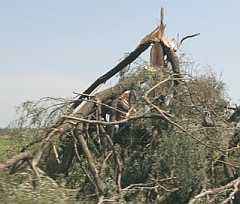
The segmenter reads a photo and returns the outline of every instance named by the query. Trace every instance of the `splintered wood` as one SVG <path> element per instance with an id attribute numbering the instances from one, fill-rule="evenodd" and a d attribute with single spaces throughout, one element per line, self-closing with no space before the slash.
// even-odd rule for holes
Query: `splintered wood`
<path id="1" fill-rule="evenodd" d="M 166 26 L 164 23 L 164 9 L 162 6 L 160 14 L 160 25 L 152 32 L 144 38 L 142 42 L 149 40 L 152 40 L 152 47 L 150 53 L 150 66 L 147 66 L 146 69 L 150 71 L 157 71 L 155 70 L 164 68 L 165 64 L 164 61 L 164 57 L 166 54 L 163 46 L 165 46 L 169 48 L 174 51 L 176 51 L 176 45 L 174 41 L 174 39 L 169 39 L 166 35 L 165 37 L 164 33 Z"/>
<path id="2" fill-rule="evenodd" d="M 166 24 L 164 24 L 164 9 L 162 6 L 160 14 L 160 25 L 148 35 L 141 41 L 141 44 L 151 41 L 152 43 L 152 47 L 150 53 L 150 66 L 146 66 L 145 69 L 152 72 L 165 67 L 165 63 L 164 58 L 169 52 L 176 52 L 181 45 L 183 41 L 189 38 L 194 37 L 198 35 L 200 35 L 200 33 L 195 33 L 197 34 L 187 36 L 182 39 L 178 45 L 177 45 L 174 38 L 170 39 L 169 37 L 165 35 L 165 32 Z M 167 47 L 170 50 L 166 50 Z"/>

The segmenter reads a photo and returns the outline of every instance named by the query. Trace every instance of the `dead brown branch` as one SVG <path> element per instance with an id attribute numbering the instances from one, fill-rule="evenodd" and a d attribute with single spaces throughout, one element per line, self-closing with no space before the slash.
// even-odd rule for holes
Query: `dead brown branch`
<path id="1" fill-rule="evenodd" d="M 4 170 L 6 168 L 10 167 L 16 163 L 17 162 L 21 160 L 28 159 L 32 159 L 34 156 L 36 150 L 31 150 L 29 151 L 20 153 L 7 160 L 3 163 L 0 164 L 0 170 Z"/>
<path id="2" fill-rule="evenodd" d="M 116 125 L 126 123 L 131 120 L 136 120 L 144 118 L 163 118 L 162 115 L 158 114 L 150 114 L 146 113 L 146 114 L 139 116 L 129 116 L 125 119 L 123 119 L 119 121 L 110 122 L 95 120 L 89 120 L 81 118 L 73 117 L 65 115 L 62 116 L 63 118 L 71 120 L 72 121 L 67 121 L 70 122 L 72 124 L 76 124 L 78 122 L 88 123 L 92 124 L 105 125 L 105 126 Z M 160 111 L 166 115 L 171 116 L 170 114 L 164 111 Z"/>
<path id="3" fill-rule="evenodd" d="M 192 93 L 189 84 L 191 74 L 184 82 L 185 77 L 180 77 L 180 63 L 172 40 L 165 36 L 164 12 L 162 7 L 160 15 L 161 21 L 159 26 L 143 39 L 133 52 L 104 75 L 100 77 L 82 93 L 76 93 L 78 99 L 72 102 L 71 110 L 75 109 L 74 113 L 62 115 L 61 122 L 53 128 L 39 141 L 23 148 L 22 152 L 0 164 L 0 170 L 4 171 L 14 169 L 13 174 L 22 167 L 29 165 L 39 178 L 38 166 L 48 175 L 54 179 L 59 175 L 69 176 L 69 185 L 71 185 L 71 179 L 76 180 L 75 174 L 80 175 L 77 185 L 81 182 L 78 196 L 82 199 L 89 198 L 99 203 L 108 202 L 127 202 L 126 196 L 140 201 L 143 195 L 146 200 L 156 203 L 168 202 L 174 194 L 182 196 L 186 189 L 195 188 L 187 196 L 189 204 L 193 204 L 208 198 L 213 200 L 219 195 L 223 195 L 227 203 L 239 190 L 240 178 L 234 180 L 223 186 L 217 186 L 219 184 L 235 178 L 239 173 L 239 165 L 235 165 L 237 152 L 235 148 L 226 147 L 229 140 L 219 141 L 222 137 L 213 135 L 223 127 L 203 127 L 200 117 L 202 104 L 206 103 L 197 92 Z M 150 53 L 155 56 L 156 62 L 151 55 L 151 66 L 159 66 L 164 69 L 151 73 L 145 74 L 146 70 L 135 73 L 136 78 L 126 77 L 114 86 L 92 95 L 94 90 L 136 59 L 139 55 L 147 49 L 152 44 L 157 49 L 155 53 Z M 132 91 L 136 91 L 135 103 L 132 103 L 131 95 L 125 98 L 129 105 L 124 108 L 122 94 L 127 91 Z M 223 180 L 214 178 L 218 172 L 217 166 L 224 173 Z M 237 122 L 240 111 L 229 118 L 228 122 Z M 201 184 L 192 185 L 191 180 L 196 174 Z M 190 179 L 185 186 L 184 180 L 188 177 L 185 167 L 191 172 Z M 200 35 L 196 34 L 184 37 L 180 42 L 179 47 L 184 40 Z M 215 116 L 225 118 L 225 114 L 217 110 Z M 204 190 L 193 198 L 193 192 L 198 192 L 202 189 L 206 189 L 210 186 L 208 190 Z M 213 100 L 213 106 L 221 100 Z M 229 126 L 226 121 L 222 119 L 221 124 L 225 122 Z M 221 134 L 225 134 L 225 128 Z M 234 153 L 234 157 L 230 156 Z M 213 188 L 214 184 L 217 188 Z"/>
<path id="4" fill-rule="evenodd" d="M 98 199 L 99 197 L 98 203 L 102 203 L 102 200 L 104 196 L 104 189 L 103 182 L 99 175 L 98 171 L 95 165 L 94 164 L 94 160 L 92 155 L 84 138 L 81 131 L 77 130 L 76 133 L 75 131 L 76 137 L 83 150 L 88 162 L 90 169 L 95 181 L 96 187 L 97 185 L 98 195 Z"/>
<path id="5" fill-rule="evenodd" d="M 140 191 L 147 190 L 153 190 L 159 188 L 161 188 L 167 191 L 167 195 L 169 196 L 165 196 L 158 197 L 155 202 L 158 203 L 162 200 L 163 202 L 163 197 L 164 197 L 164 200 L 166 200 L 166 198 L 170 196 L 171 193 L 175 192 L 180 189 L 174 188 L 169 190 L 165 188 L 161 185 L 159 184 L 166 181 L 170 181 L 176 179 L 176 177 L 170 177 L 168 178 L 164 178 L 156 181 L 146 183 L 142 183 L 132 184 L 122 189 L 120 193 L 113 196 L 113 197 L 106 199 L 108 198 L 103 199 L 104 202 L 114 202 L 122 198 L 127 194 L 130 192 L 135 191 L 137 191 L 142 190 Z"/>
<path id="6" fill-rule="evenodd" d="M 185 40 L 189 38 L 192 38 L 197 36 L 201 34 L 200 33 L 196 33 L 196 34 L 185 36 L 187 37 L 182 38 L 182 39 L 178 45 L 178 49 L 179 49 L 183 42 Z"/>
<path id="7" fill-rule="evenodd" d="M 146 50 L 147 50 L 153 41 L 150 39 L 145 37 L 144 40 L 145 38 L 144 42 L 143 39 L 141 42 L 133 52 L 132 52 L 123 60 L 117 65 L 105 74 L 100 77 L 91 85 L 86 89 L 78 99 L 78 100 L 73 103 L 72 108 L 73 110 L 81 104 L 82 97 L 83 98 L 87 95 L 92 93 L 100 84 L 104 83 L 109 79 L 120 71 L 131 63 Z"/>
<path id="8" fill-rule="evenodd" d="M 238 178 L 221 187 L 213 189 L 208 190 L 197 195 L 192 199 L 190 200 L 189 204 L 193 204 L 197 202 L 200 199 L 209 195 L 214 195 L 218 194 L 223 191 L 228 189 L 231 190 L 231 189 L 234 185 L 239 183 L 240 181 L 240 177 L 238 177 Z"/>

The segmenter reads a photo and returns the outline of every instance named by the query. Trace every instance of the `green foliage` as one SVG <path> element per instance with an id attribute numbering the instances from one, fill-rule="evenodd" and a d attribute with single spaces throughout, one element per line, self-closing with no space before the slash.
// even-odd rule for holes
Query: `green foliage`
<path id="1" fill-rule="evenodd" d="M 192 75 L 186 72 L 183 75 L 184 80 L 176 88 L 173 84 L 171 71 L 167 69 L 154 72 L 143 72 L 139 71 L 135 72 L 128 69 L 126 75 L 130 73 L 134 80 L 132 89 L 136 92 L 137 100 L 135 107 L 136 115 L 141 114 L 147 111 L 146 107 L 147 103 L 143 100 L 142 96 L 151 88 L 158 84 L 148 95 L 151 102 L 160 109 L 172 115 L 165 119 L 161 118 L 142 119 L 130 122 L 122 126 L 117 134 L 113 138 L 116 143 L 115 147 L 119 153 L 119 158 L 123 167 L 121 182 L 121 188 L 129 188 L 134 185 L 149 184 L 149 187 L 136 188 L 124 195 L 124 200 L 128 202 L 151 202 L 159 196 L 166 194 L 166 190 L 178 189 L 162 203 L 187 203 L 192 197 L 200 192 L 204 188 L 213 188 L 228 182 L 228 177 L 225 171 L 225 166 L 221 163 L 214 163 L 221 154 L 221 150 L 228 148 L 228 136 L 230 131 L 235 131 L 230 126 L 227 130 L 222 121 L 227 119 L 229 115 L 225 108 L 228 102 L 224 83 L 218 80 L 215 73 L 207 69 L 200 74 L 199 69 L 196 75 L 192 69 Z M 107 197 L 113 196 L 117 191 L 115 180 L 115 169 L 116 167 L 111 159 L 109 159 L 101 177 L 103 178 Z M 216 126 L 210 128 L 202 126 L 203 120 L 203 112 L 207 109 L 213 113 Z M 95 155 L 96 161 L 95 163 L 100 172 L 103 168 L 102 163 L 106 157 L 103 155 L 99 156 Z M 93 192 L 87 179 L 84 183 L 82 194 Z M 151 107 L 151 113 L 159 114 L 158 110 Z M 192 63 L 186 63 L 185 66 L 192 66 Z M 219 199 L 224 197 L 219 194 Z M 154 185 L 159 186 L 151 189 Z M 184 71 L 190 67 L 185 67 Z M 79 175 L 79 179 L 83 177 Z M 160 83 L 165 80 L 166 82 Z"/>
<path id="2" fill-rule="evenodd" d="M 179 186 L 179 190 L 171 196 L 165 203 L 186 203 L 204 187 L 212 188 L 219 185 L 224 185 L 228 180 L 223 163 L 214 164 L 215 168 L 211 170 L 212 163 L 219 157 L 221 150 L 225 151 L 228 146 L 229 131 L 230 132 L 235 130 L 229 126 L 228 130 L 222 121 L 227 119 L 229 115 L 225 108 L 228 102 L 224 83 L 217 79 L 217 75 L 206 66 L 195 72 L 192 67 L 192 63 L 182 62 L 183 77 L 184 81 L 176 88 L 170 80 L 156 87 L 148 96 L 153 104 L 165 111 L 175 116 L 167 119 L 170 121 L 153 119 L 136 121 L 131 127 L 131 131 L 122 132 L 117 136 L 122 138 L 124 146 L 128 145 L 128 149 L 123 149 L 124 161 L 123 165 L 129 168 L 124 168 L 122 182 L 123 187 L 136 183 L 147 183 L 151 177 L 158 179 L 173 176 L 177 178 L 170 182 L 166 182 L 163 187 L 170 189 Z M 138 75 L 133 87 L 138 97 L 136 108 L 139 112 L 144 109 L 145 103 L 141 96 L 148 90 L 155 85 L 171 76 L 171 72 L 167 69 L 154 72 L 145 73 Z M 216 126 L 212 128 L 206 128 L 202 126 L 203 116 L 204 110 L 210 110 L 213 114 Z M 160 188 L 156 191 L 146 195 L 148 201 L 156 199 L 156 195 L 165 194 L 164 190 Z M 132 194 L 128 199 L 130 200 L 137 196 L 141 197 L 140 194 Z M 144 83 L 142 78 L 149 78 Z M 157 134 L 153 134 L 155 130 Z"/>
<path id="3" fill-rule="evenodd" d="M 181 78 L 178 86 L 174 85 L 174 76 L 169 66 L 155 72 L 150 72 L 142 68 L 148 64 L 140 59 L 120 73 L 120 80 L 130 76 L 133 80 L 132 90 L 136 93 L 136 101 L 130 116 L 141 116 L 142 118 L 119 125 L 119 130 L 114 132 L 110 138 L 110 127 L 99 124 L 84 125 L 82 132 L 93 158 L 93 162 L 96 169 L 95 173 L 91 170 L 89 162 L 73 131 L 60 136 L 59 140 L 51 141 L 51 147 L 48 152 L 52 157 L 47 154 L 45 161 L 51 161 L 47 164 L 52 167 L 53 172 L 57 169 L 64 174 L 52 175 L 56 181 L 43 174 L 41 179 L 33 190 L 31 183 L 34 179 L 31 172 L 22 172 L 18 176 L 18 182 L 14 181 L 9 182 L 3 177 L 1 183 L 2 192 L 7 194 L 6 201 L 13 202 L 17 200 L 27 203 L 31 201 L 45 203 L 58 202 L 63 203 L 68 201 L 67 189 L 77 189 L 77 193 L 74 198 L 81 202 L 96 202 L 98 198 L 97 185 L 94 176 L 97 173 L 103 183 L 104 195 L 106 199 L 122 202 L 137 203 L 142 202 L 149 203 L 161 198 L 163 203 L 183 204 L 188 202 L 196 195 L 202 191 L 224 185 L 231 180 L 226 170 L 226 162 L 223 158 L 228 158 L 235 177 L 239 176 L 239 152 L 237 148 L 229 150 L 229 140 L 236 146 L 239 134 L 238 130 L 226 122 L 230 114 L 226 107 L 229 102 L 226 94 L 225 85 L 210 68 L 206 66 L 194 68 L 194 63 L 184 58 L 187 56 L 181 55 Z M 21 117 L 18 124 L 21 129 L 11 129 L 17 137 L 23 140 L 33 141 L 37 138 L 43 138 L 48 128 L 57 122 L 60 115 L 66 112 L 67 101 L 57 99 L 52 101 L 26 102 L 19 107 Z M 60 160 L 66 158 L 74 152 L 74 155 L 67 170 L 58 169 L 61 164 L 56 163 L 56 153 L 51 148 L 55 146 Z M 204 125 L 204 111 L 210 112 L 215 125 L 209 126 Z M 208 198 L 220 203 L 230 194 L 224 193 Z M 96 107 L 88 118 L 95 120 L 100 113 Z M 25 176 L 31 179 L 19 179 Z M 208 202 L 207 198 L 203 198 L 203 202 Z M 153 117 L 145 118 L 146 114 Z M 64 163 L 63 168 L 68 165 Z M 110 101 L 107 105 L 111 106 Z"/>
<path id="4" fill-rule="evenodd" d="M 69 196 L 67 191 L 58 186 L 56 182 L 49 177 L 42 175 L 41 177 L 41 181 L 33 180 L 35 179 L 31 176 L 33 172 L 30 171 L 26 172 L 22 172 L 18 174 L 18 175 L 14 177 L 2 175 L 0 177 L 0 195 L 1 199 L 0 203 L 7 203 L 11 204 L 16 203 L 21 204 L 44 203 L 48 204 L 55 203 L 65 204 L 66 203 L 74 203 L 74 200 L 69 200 Z"/>
<path id="5" fill-rule="evenodd" d="M 17 152 L 20 145 L 19 142 L 11 138 L 9 137 L 11 136 L 5 137 L 7 136 L 4 136 L 0 137 L 0 161 L 2 161 L 7 157 L 9 157 L 9 155 L 14 155 L 12 154 Z"/>
<path id="6" fill-rule="evenodd" d="M 68 107 L 71 102 L 71 101 L 63 98 L 45 97 L 47 98 L 43 98 L 38 101 L 28 101 L 24 102 L 19 106 L 16 108 L 16 112 L 19 116 L 18 120 L 17 120 L 11 124 L 11 128 L 17 127 L 17 128 L 21 127 L 22 128 L 29 128 L 33 129 L 46 128 L 52 127 L 52 125 L 58 122 L 60 117 L 66 112 Z"/>

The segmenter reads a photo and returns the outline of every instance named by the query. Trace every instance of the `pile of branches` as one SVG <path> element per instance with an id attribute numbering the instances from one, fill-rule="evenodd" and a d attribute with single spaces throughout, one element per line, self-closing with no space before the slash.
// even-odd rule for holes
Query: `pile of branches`
<path id="1" fill-rule="evenodd" d="M 67 112 L 58 122 L 56 126 L 50 129 L 46 136 L 23 147 L 20 152 L 0 164 L 0 170 L 12 175 L 30 166 L 36 176 L 40 181 L 42 171 L 55 180 L 61 175 L 67 178 L 71 172 L 71 169 L 76 162 L 84 179 L 81 184 L 75 199 L 84 200 L 84 195 L 88 199 L 95 199 L 99 203 L 115 201 L 128 201 L 138 192 L 144 191 L 151 201 L 158 203 L 164 202 L 182 188 L 178 179 L 173 170 L 170 175 L 158 176 L 153 167 L 148 166 L 142 167 L 141 176 L 133 175 L 135 183 L 131 182 L 123 169 L 128 165 L 133 165 L 137 161 L 141 163 L 141 158 L 146 158 L 144 151 L 153 152 L 160 146 L 161 138 L 157 138 L 165 129 L 183 132 L 195 139 L 199 143 L 209 147 L 210 145 L 201 141 L 193 136 L 190 131 L 177 123 L 175 117 L 166 105 L 166 96 L 171 96 L 171 100 L 179 104 L 184 101 L 179 100 L 187 88 L 185 77 L 181 75 L 179 59 L 176 55 L 176 47 L 172 45 L 172 41 L 164 35 L 163 8 L 161 14 L 161 24 L 141 41 L 137 48 L 116 66 L 104 75 L 99 78 L 73 102 Z M 218 195 L 226 190 L 233 189 L 225 202 L 232 202 L 232 197 L 239 192 L 239 179 L 227 160 L 227 154 L 220 151 L 220 160 L 225 164 L 230 181 L 221 187 L 207 190 L 199 186 L 188 199 L 189 203 L 196 203 L 200 200 L 210 195 Z M 140 56 L 140 55 L 152 45 L 150 66 L 140 70 L 136 76 L 137 82 L 131 77 L 126 76 L 115 85 L 94 95 L 90 94 L 101 84 L 104 83 L 113 76 L 118 73 Z M 157 76 L 157 82 L 139 95 L 134 89 L 135 85 L 143 86 L 150 76 Z M 232 127 L 231 123 L 237 123 L 240 113 L 240 109 L 236 108 L 233 114 L 225 122 Z M 239 141 L 235 140 L 233 145 L 229 143 L 227 149 L 237 148 Z M 164 87 L 168 89 L 166 94 L 156 92 L 159 87 Z M 213 124 L 208 122 L 204 116 L 203 126 L 212 128 Z M 159 123 L 154 126 L 148 126 L 147 122 L 152 125 L 152 118 Z M 87 196 L 83 193 L 87 191 L 95 193 Z M 199 34 L 184 37 L 181 42 L 186 39 Z M 192 95 L 188 93 L 187 99 L 191 100 Z M 158 129 L 160 123 L 164 128 Z M 237 138 L 233 135 L 230 140 Z M 166 69 L 167 65 L 171 69 Z M 161 73 L 159 77 L 156 73 Z"/>

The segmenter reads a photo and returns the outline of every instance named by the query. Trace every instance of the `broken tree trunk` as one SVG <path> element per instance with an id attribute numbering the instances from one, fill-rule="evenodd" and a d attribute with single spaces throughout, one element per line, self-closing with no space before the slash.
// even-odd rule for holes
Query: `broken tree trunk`
<path id="1" fill-rule="evenodd" d="M 152 42 L 152 40 L 150 39 L 140 43 L 135 50 L 128 55 L 128 56 L 112 69 L 105 74 L 98 78 L 91 86 L 87 88 L 74 104 L 72 105 L 72 109 L 74 109 L 78 107 L 81 103 L 82 101 L 81 99 L 85 98 L 87 94 L 88 95 L 91 94 L 97 87 L 103 83 L 104 83 L 113 76 L 118 73 L 124 68 L 128 65 L 130 64 L 146 50 L 148 49 Z"/>
<path id="2" fill-rule="evenodd" d="M 25 149 L 23 153 L 21 153 L 17 156 L 15 156 L 10 159 L 9 159 L 2 164 L 0 164 L 0 170 L 3 169 L 13 166 L 15 163 L 20 161 L 21 160 L 29 161 L 30 160 L 34 161 L 34 167 L 36 166 L 39 161 L 44 150 L 51 145 L 51 142 L 65 134 L 74 130 L 76 125 L 79 122 L 77 121 L 66 119 L 62 124 L 55 128 L 47 134 L 47 136 L 40 142 L 39 143 L 39 149 L 34 151 Z M 131 78 L 127 78 L 122 81 L 113 87 L 107 89 L 96 94 L 96 95 L 92 97 L 101 101 L 105 101 L 109 99 L 114 99 L 114 98 L 130 88 L 132 82 Z M 86 116 L 90 115 L 93 110 L 97 102 L 86 102 L 73 116 L 73 117 L 80 118 L 86 118 Z M 17 172 L 16 168 L 13 172 Z M 16 167 L 20 168 L 22 167 L 18 166 Z"/>
<path id="3" fill-rule="evenodd" d="M 126 78 L 115 86 L 100 92 L 95 95 L 90 97 L 90 94 L 101 84 L 105 82 L 135 60 L 139 56 L 146 50 L 148 49 L 151 44 L 158 44 L 162 49 L 163 53 L 155 52 L 153 57 L 160 57 L 162 60 L 165 54 L 170 63 L 175 74 L 175 78 L 180 78 L 180 73 L 179 62 L 175 52 L 175 47 L 170 39 L 164 35 L 165 25 L 163 21 L 163 7 L 161 10 L 161 24 L 141 41 L 137 48 L 132 52 L 116 66 L 105 74 L 97 79 L 90 87 L 86 89 L 72 105 L 70 109 L 76 109 L 87 96 L 92 100 L 87 101 L 78 111 L 71 116 L 72 118 L 64 118 L 59 125 L 51 130 L 42 140 L 38 141 L 35 150 L 29 150 L 32 146 L 25 147 L 20 154 L 9 159 L 0 165 L 0 169 L 11 168 L 11 174 L 22 168 L 26 163 L 30 163 L 33 170 L 38 174 L 36 166 L 37 167 L 44 154 L 45 160 L 45 164 L 40 166 L 54 179 L 56 175 L 62 173 L 66 175 L 73 159 L 75 154 L 73 150 L 74 145 L 74 141 L 71 136 L 69 141 L 69 136 L 77 129 L 76 127 L 79 121 L 73 119 L 73 118 L 86 119 L 95 111 L 96 105 L 99 103 L 95 101 L 105 102 L 108 100 L 112 101 L 117 98 L 125 91 L 130 89 L 132 82 L 132 78 Z M 58 157 L 55 146 L 53 144 L 55 140 L 60 140 L 60 139 L 66 142 L 62 148 L 64 153 L 61 160 L 57 159 Z M 113 128 L 111 131 L 110 132 L 113 132 Z"/>
<path id="4" fill-rule="evenodd" d="M 31 166 L 37 176 L 39 176 L 39 171 L 37 167 L 39 167 L 50 176 L 55 179 L 61 174 L 67 176 L 74 159 L 78 162 L 87 163 L 90 171 L 87 171 L 83 164 L 81 164 L 82 171 L 86 174 L 87 181 L 90 182 L 95 190 L 100 204 L 104 198 L 105 187 L 99 169 L 103 169 L 104 162 L 113 158 L 115 174 L 116 183 L 118 194 L 122 191 L 121 181 L 122 173 L 122 164 L 118 157 L 118 153 L 114 146 L 113 138 L 116 125 L 124 124 L 126 128 L 126 132 L 131 130 L 127 123 L 131 118 L 128 113 L 118 109 L 118 104 L 119 96 L 126 91 L 131 89 L 133 81 L 131 77 L 125 78 L 114 86 L 98 93 L 94 95 L 90 95 L 99 85 L 105 82 L 135 60 L 139 56 L 152 44 L 159 48 L 155 53 L 151 52 L 151 65 L 164 68 L 164 55 L 171 64 L 173 75 L 168 79 L 176 84 L 180 76 L 180 71 L 179 62 L 172 41 L 167 38 L 164 34 L 165 26 L 163 22 L 163 8 L 161 11 L 161 24 L 152 32 L 143 39 L 134 51 L 130 53 L 127 57 L 112 69 L 102 76 L 97 79 L 90 87 L 86 89 L 72 105 L 70 109 L 75 109 L 75 113 L 73 113 L 69 116 L 63 116 L 60 124 L 50 130 L 43 139 L 38 141 L 34 144 L 27 146 L 17 155 L 0 164 L 0 170 L 10 170 L 11 175 L 17 172 L 27 165 Z M 150 114 L 151 117 L 157 117 L 162 120 L 166 120 L 167 110 L 163 115 L 161 111 L 159 115 Z M 102 154 L 103 163 L 101 167 L 97 166 L 97 159 L 93 156 Z M 118 111 L 127 116 L 121 121 L 116 121 Z M 93 125 L 97 134 L 96 139 L 94 134 L 90 135 L 88 130 L 91 129 L 90 125 Z M 55 142 L 60 144 L 61 151 L 56 151 Z M 102 121 L 108 114 L 111 121 Z M 144 118 L 145 114 L 141 114 L 137 119 Z M 140 84 L 148 78 L 144 78 L 138 83 Z M 153 63 L 154 57 L 159 60 Z M 143 72 L 148 72 L 145 70 L 141 70 L 139 75 Z M 105 109 L 108 109 L 103 113 L 101 112 Z M 81 107 L 78 106 L 84 101 Z M 130 106 L 127 111 L 131 110 Z M 109 130 L 106 126 L 110 126 Z"/>

